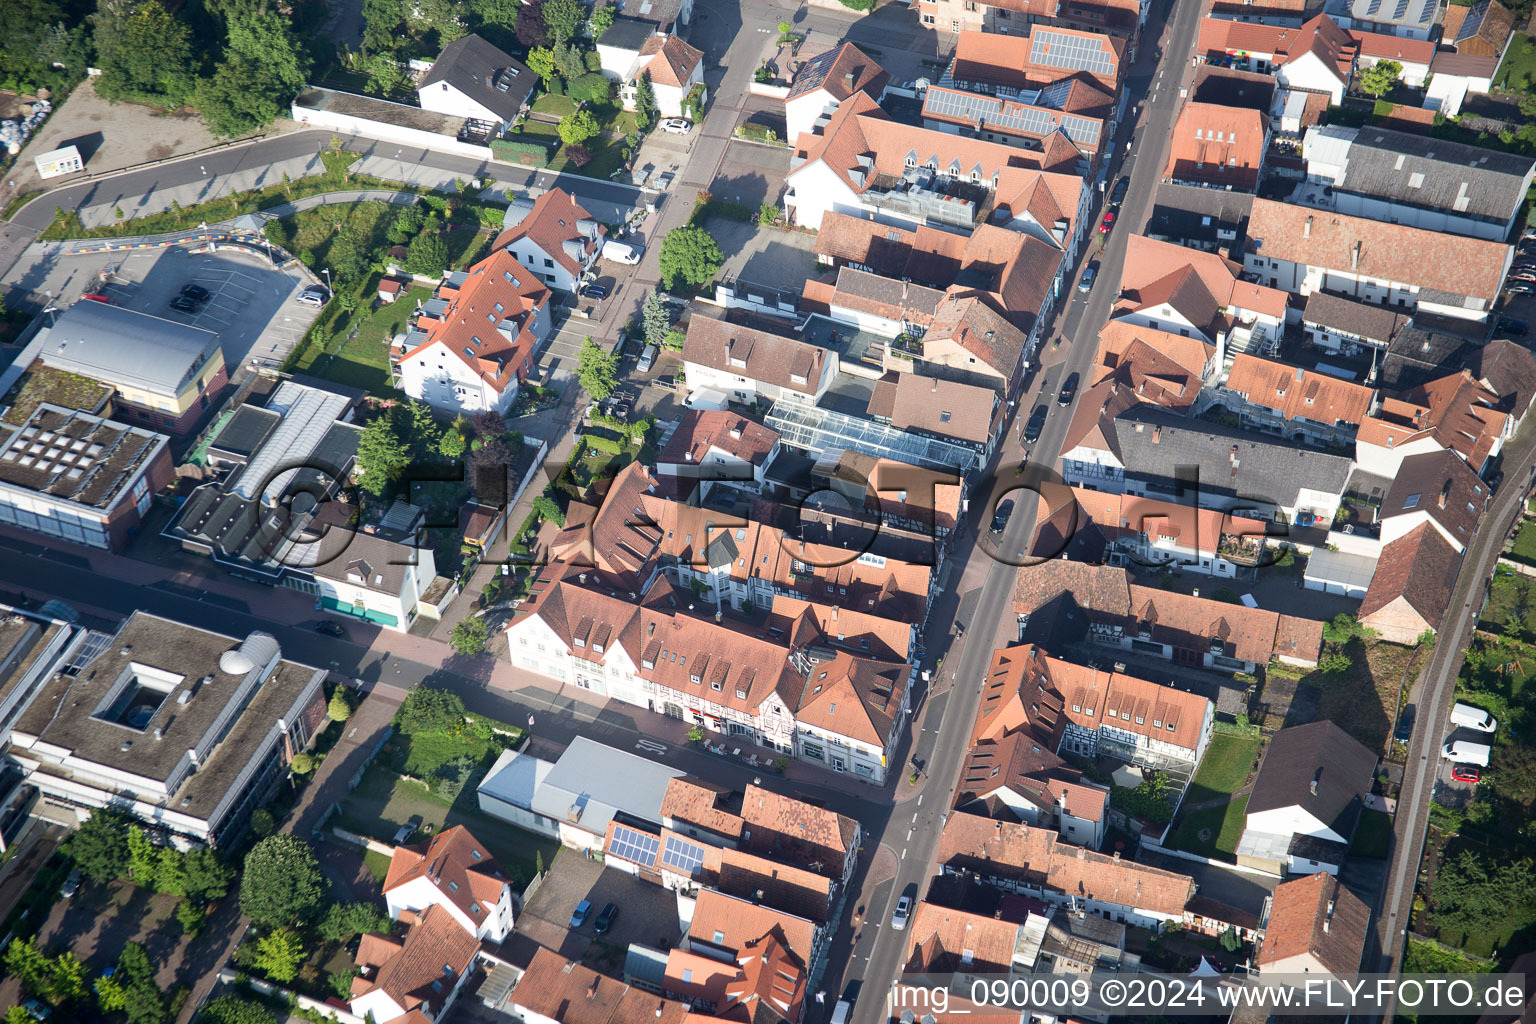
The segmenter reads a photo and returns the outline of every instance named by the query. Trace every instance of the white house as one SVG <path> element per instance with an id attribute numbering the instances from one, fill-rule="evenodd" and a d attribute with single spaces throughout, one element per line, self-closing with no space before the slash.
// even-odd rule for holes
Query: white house
<path id="1" fill-rule="evenodd" d="M 740 404 L 754 404 L 760 397 L 770 400 L 788 399 L 807 405 L 815 405 L 831 384 L 837 372 L 838 356 L 834 351 L 800 341 L 697 314 L 690 319 L 682 355 L 689 392 L 712 391 Z"/>
<path id="2" fill-rule="evenodd" d="M 395 847 L 382 890 L 391 919 L 399 920 L 406 911 L 422 916 L 429 907 L 442 907 L 462 928 L 483 942 L 503 942 L 514 928 L 512 884 L 483 845 L 461 825 L 441 831 L 424 844 Z"/>
<path id="3" fill-rule="evenodd" d="M 318 608 L 334 614 L 349 616 L 399 632 L 407 632 L 433 596 L 428 593 L 437 577 L 433 549 L 420 541 L 422 513 L 412 506 L 397 502 L 394 519 L 386 518 L 386 524 L 348 528 L 345 521 L 334 523 L 321 544 L 311 573 L 317 586 L 316 601 Z"/>
<path id="4" fill-rule="evenodd" d="M 548 283 L 504 246 L 497 246 L 491 254 L 468 271 L 450 274 L 418 316 L 416 328 L 395 338 L 394 382 L 408 395 L 449 414 L 491 411 L 505 414 L 512 406 L 522 381 L 533 371 L 537 348 L 547 336 L 551 319 L 547 312 L 551 292 Z"/>
<path id="5" fill-rule="evenodd" d="M 1377 756 L 1329 720 L 1281 729 L 1270 742 L 1247 805 L 1245 827 L 1236 852 L 1238 864 L 1277 873 L 1311 874 L 1323 870 L 1336 875 L 1364 808 L 1364 798 L 1370 793 Z"/>
<path id="6" fill-rule="evenodd" d="M 495 244 L 510 253 L 552 288 L 566 292 L 576 292 L 598 260 L 606 230 L 569 192 L 553 187 L 534 200 L 520 197 L 512 201 L 503 217 L 504 231 Z"/>
<path id="7" fill-rule="evenodd" d="M 422 109 L 488 123 L 497 130 L 511 122 L 528 107 L 538 78 L 530 69 L 478 35 L 468 34 L 447 45 L 417 85 L 418 100 Z"/>
<path id="8" fill-rule="evenodd" d="M 703 53 L 677 36 L 659 31 L 654 23 L 641 18 L 620 16 L 600 38 L 597 45 L 603 74 L 618 84 L 620 99 L 626 109 L 634 110 L 636 89 L 642 75 L 649 75 L 659 114 L 664 118 L 683 115 L 684 101 L 693 87 L 703 83 Z"/>
<path id="9" fill-rule="evenodd" d="M 1436 44 L 1430 41 L 1367 31 L 1351 31 L 1350 35 L 1358 44 L 1357 70 L 1360 75 L 1381 61 L 1390 61 L 1400 65 L 1399 81 L 1412 88 L 1422 88 L 1430 74 L 1430 69 L 1436 53 Z"/>
<path id="10" fill-rule="evenodd" d="M 883 97 L 890 77 L 881 66 L 851 43 L 846 43 L 836 49 L 827 51 L 804 61 L 797 72 L 785 98 L 786 140 L 794 145 L 802 134 L 812 131 L 819 120 L 830 115 L 838 105 L 857 92 L 863 93 L 878 103 Z"/>
<path id="11" fill-rule="evenodd" d="M 403 938 L 372 934 L 362 935 L 355 959 L 360 974 L 353 979 L 349 1007 L 353 1015 L 382 1024 L 409 1016 L 405 1024 L 418 1024 L 422 1019 L 433 1024 L 446 1020 L 449 1011 L 471 973 L 480 947 L 475 933 L 464 928 L 443 903 L 429 905 L 421 914 L 406 912 L 412 922 Z"/>
<path id="12" fill-rule="evenodd" d="M 1288 58 L 1274 70 L 1276 79 L 1284 89 L 1324 93 L 1330 97 L 1331 104 L 1338 105 L 1350 85 L 1359 46 L 1351 36 L 1325 14 L 1319 14 L 1303 26 L 1295 42 L 1288 46 Z"/>
<path id="13" fill-rule="evenodd" d="M 719 482 L 731 481 L 749 487 L 762 487 L 766 468 L 780 449 L 780 435 L 773 429 L 728 410 L 688 410 L 656 459 L 656 472 L 659 482 L 670 487 L 673 497 L 686 499 L 695 488 L 702 487 L 701 500 Z"/>
<path id="14" fill-rule="evenodd" d="M 1383 548 L 1422 524 L 1428 524 L 1458 553 L 1464 550 L 1485 510 L 1490 496 L 1487 486 L 1458 454 L 1448 448 L 1404 458 L 1379 510 L 1380 544 Z"/>

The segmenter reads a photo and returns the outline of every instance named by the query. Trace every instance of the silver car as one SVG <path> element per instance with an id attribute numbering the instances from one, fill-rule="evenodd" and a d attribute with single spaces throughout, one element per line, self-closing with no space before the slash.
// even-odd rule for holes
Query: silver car
<path id="1" fill-rule="evenodd" d="M 912 904 L 912 898 L 905 895 L 899 898 L 892 915 L 891 924 L 894 929 L 900 931 L 905 929 L 909 920 Z"/>

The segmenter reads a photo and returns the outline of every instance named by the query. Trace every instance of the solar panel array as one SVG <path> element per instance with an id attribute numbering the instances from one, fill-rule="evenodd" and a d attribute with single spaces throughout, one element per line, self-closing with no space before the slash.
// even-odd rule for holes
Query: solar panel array
<path id="1" fill-rule="evenodd" d="M 659 838 L 624 826 L 615 826 L 610 851 L 613 855 L 636 862 L 650 864 L 654 863 L 660 844 Z"/>
<path id="2" fill-rule="evenodd" d="M 668 835 L 662 857 L 663 863 L 685 874 L 692 875 L 703 863 L 705 852 L 703 847 L 674 835 Z"/>
<path id="3" fill-rule="evenodd" d="M 1420 24 L 1427 24 L 1432 21 L 1437 10 L 1438 5 L 1433 3 L 1425 3 L 1421 9 L 1418 20 Z"/>
<path id="4" fill-rule="evenodd" d="M 1374 16 L 1379 11 L 1382 0 L 1371 0 L 1366 11 L 1366 16 Z"/>
<path id="5" fill-rule="evenodd" d="M 1057 67 L 1103 75 L 1114 75 L 1114 61 L 1097 40 L 1048 30 L 1036 26 L 1031 33 L 1031 62 L 1040 65 Z"/>
<path id="6" fill-rule="evenodd" d="M 1402 19 L 1407 12 L 1411 0 L 1398 0 L 1396 8 L 1393 15 L 1393 20 L 1397 20 Z"/>
<path id="7" fill-rule="evenodd" d="M 1098 120 L 1069 114 L 1054 114 L 1049 108 L 1009 103 L 990 97 L 930 88 L 925 99 L 924 114 L 980 122 L 983 128 L 1000 129 L 1012 134 L 1044 137 L 1059 126 L 1075 144 L 1097 147 L 1102 127 Z"/>

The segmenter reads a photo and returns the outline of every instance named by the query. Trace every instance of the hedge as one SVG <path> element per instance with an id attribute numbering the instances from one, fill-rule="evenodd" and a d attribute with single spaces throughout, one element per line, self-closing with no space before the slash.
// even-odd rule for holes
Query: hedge
<path id="1" fill-rule="evenodd" d="M 783 146 L 787 146 L 787 142 L 779 138 L 776 132 L 771 128 L 750 122 L 745 122 L 737 126 L 735 133 L 738 138 Z"/>
<path id="2" fill-rule="evenodd" d="M 592 450 L 612 455 L 622 454 L 627 450 L 626 446 L 615 440 L 600 435 L 586 434 L 584 439 L 588 448 Z"/>
<path id="3" fill-rule="evenodd" d="M 511 139 L 500 138 L 491 140 L 490 147 L 493 157 L 498 160 L 523 164 L 547 165 L 551 149 L 545 144 L 519 141 Z"/>

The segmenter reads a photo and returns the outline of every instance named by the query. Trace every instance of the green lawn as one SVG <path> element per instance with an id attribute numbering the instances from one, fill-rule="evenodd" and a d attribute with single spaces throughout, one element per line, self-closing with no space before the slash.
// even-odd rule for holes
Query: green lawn
<path id="1" fill-rule="evenodd" d="M 1385 858 L 1388 854 L 1392 830 L 1392 818 L 1382 811 L 1364 811 L 1350 845 L 1350 854 L 1368 858 Z"/>
<path id="2" fill-rule="evenodd" d="M 1261 742 L 1258 737 L 1227 734 L 1215 734 L 1196 773 L 1187 801 L 1191 799 L 1197 787 L 1212 794 L 1231 793 L 1244 786 Z"/>
<path id="3" fill-rule="evenodd" d="M 533 112 L 558 118 L 562 118 L 575 112 L 577 105 L 570 97 L 545 93 L 536 100 L 531 107 Z"/>
<path id="4" fill-rule="evenodd" d="M 451 804 L 430 793 L 425 787 L 404 779 L 377 764 L 367 768 L 358 786 L 344 798 L 338 822 L 342 827 L 387 842 L 402 823 L 417 814 L 436 833 L 446 826 L 464 825 L 489 849 L 519 889 L 533 877 L 536 853 L 541 854 L 546 865 L 551 863 L 560 844 L 480 812 L 475 787 L 483 776 L 479 773 Z M 377 874 L 379 869 L 371 864 L 369 869 Z"/>
<path id="5" fill-rule="evenodd" d="M 389 391 L 388 341 L 406 328 L 406 323 L 418 300 L 424 301 L 431 296 L 431 288 L 419 285 L 411 288 L 392 304 L 382 306 L 371 312 L 362 307 L 350 317 L 343 315 L 335 320 L 341 337 L 333 335 L 324 345 L 311 347 L 299 360 L 295 368 L 299 371 L 378 394 Z"/>
<path id="6" fill-rule="evenodd" d="M 1536 45 L 1528 34 L 1516 34 L 1509 45 L 1505 56 L 1493 80 L 1494 86 L 1505 91 L 1516 92 L 1527 91 L 1536 85 Z"/>
<path id="7" fill-rule="evenodd" d="M 364 864 L 371 875 L 382 884 L 387 875 L 390 864 L 390 858 L 381 853 L 376 852 L 370 849 L 365 849 L 364 856 Z"/>
<path id="8" fill-rule="evenodd" d="M 1530 519 L 1525 521 L 1515 535 L 1511 548 L 1508 554 L 1512 559 L 1529 565 L 1536 565 L 1536 519 Z"/>
<path id="9" fill-rule="evenodd" d="M 1232 860 L 1244 826 L 1248 795 L 1240 795 L 1225 805 L 1205 809 L 1187 814 L 1169 837 L 1167 845 L 1193 853 Z M 1208 837 L 1202 838 L 1202 831 L 1208 832 Z"/>

